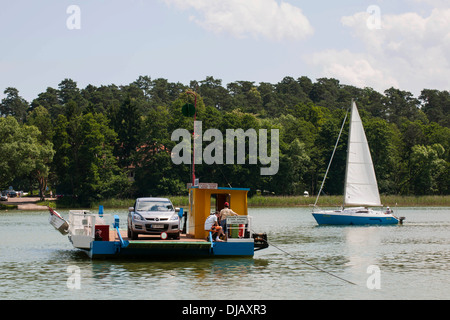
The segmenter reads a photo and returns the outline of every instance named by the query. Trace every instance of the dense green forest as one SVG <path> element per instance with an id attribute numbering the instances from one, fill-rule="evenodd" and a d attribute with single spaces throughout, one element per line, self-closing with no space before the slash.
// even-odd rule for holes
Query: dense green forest
<path id="1" fill-rule="evenodd" d="M 381 93 L 369 88 L 361 88 L 340 84 L 337 79 L 321 78 L 315 82 L 304 76 L 297 79 L 286 77 L 276 84 L 238 81 L 223 85 L 221 80 L 209 77 L 202 81 L 192 81 L 189 85 L 142 76 L 128 85 L 89 85 L 81 90 L 72 79 L 63 79 L 56 89 L 50 87 L 30 102 L 23 99 L 16 88 L 6 88 L 0 107 L 0 188 L 4 189 L 11 185 L 17 190 L 52 190 L 54 194 L 73 195 L 81 204 L 113 197 L 132 197 L 146 195 L 184 195 L 191 178 L 190 165 L 173 165 L 170 152 L 178 142 L 170 140 L 173 130 L 184 128 L 192 132 L 194 119 L 183 116 L 182 105 L 194 102 L 193 90 L 197 93 L 197 119 L 202 121 L 204 131 L 210 128 L 220 129 L 225 136 L 225 129 L 279 129 L 280 159 L 278 174 L 271 176 L 260 176 L 260 165 L 210 165 L 202 164 L 195 167 L 196 176 L 202 182 L 216 182 L 221 186 L 246 187 L 266 193 L 279 195 L 316 194 L 322 180 L 343 120 L 352 98 L 357 102 L 371 149 L 381 194 L 422 195 L 449 194 L 450 130 L 450 91 L 423 89 L 418 98 L 409 92 L 390 88 Z M 324 189 L 325 194 L 342 194 L 347 142 L 347 135 L 345 129 Z"/>

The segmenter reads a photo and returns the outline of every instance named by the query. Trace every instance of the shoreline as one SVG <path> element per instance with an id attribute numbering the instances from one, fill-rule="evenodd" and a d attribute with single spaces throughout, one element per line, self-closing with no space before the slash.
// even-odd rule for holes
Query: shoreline
<path id="1" fill-rule="evenodd" d="M 10 198 L 6 201 L 2 201 L 0 204 L 0 210 L 13 210 L 34 211 L 38 211 L 47 210 L 47 205 L 41 204 L 37 204 L 41 201 L 39 197 L 16 197 L 14 198 Z M 44 201 L 49 203 L 57 199 L 54 198 L 50 198 Z"/>
<path id="2" fill-rule="evenodd" d="M 255 195 L 248 198 L 248 208 L 273 207 L 312 207 L 316 199 L 314 196 L 306 197 L 302 195 L 296 196 L 263 196 Z M 432 207 L 450 207 L 450 195 L 438 196 L 394 196 L 381 196 L 382 203 L 386 206 L 395 207 L 423 207 L 427 206 Z M 121 208 L 128 208 L 134 204 L 135 199 L 108 199 L 106 200 L 94 203 L 87 209 L 95 209 L 102 205 L 106 208 L 114 209 Z M 324 196 L 319 198 L 318 206 L 323 207 L 341 207 L 342 203 L 342 196 Z M 183 207 L 185 208 L 189 206 L 188 196 L 166 196 L 160 196 L 169 198 L 176 207 Z M 57 206 L 57 202 L 52 202 Z M 63 208 L 70 209 L 68 207 Z"/>
<path id="3" fill-rule="evenodd" d="M 422 207 L 426 206 L 435 207 L 450 207 L 450 195 L 438 196 L 402 196 L 388 195 L 386 196 L 381 196 L 381 201 L 384 207 L 388 206 L 393 207 Z M 255 196 L 249 199 L 249 207 L 313 207 L 317 197 L 291 196 Z M 342 202 L 343 196 L 321 196 L 316 206 L 323 207 L 342 207 Z"/>
<path id="4" fill-rule="evenodd" d="M 450 195 L 438 196 L 394 196 L 380 196 L 384 206 L 397 207 L 450 207 Z M 264 196 L 257 195 L 248 198 L 248 208 L 275 207 L 313 207 L 316 198 L 312 196 L 308 197 L 300 196 Z M 55 198 L 49 198 L 43 201 L 36 197 L 26 197 L 22 198 L 12 198 L 0 203 L 0 210 L 22 210 L 33 211 L 47 210 L 48 205 L 56 209 L 76 209 L 76 205 L 58 203 Z M 99 207 L 99 205 L 103 205 L 105 209 L 112 209 L 127 208 L 133 205 L 135 199 L 116 199 L 114 198 L 94 203 L 89 207 L 80 207 L 77 209 L 94 209 Z M 318 202 L 318 207 L 333 207 L 337 208 L 342 206 L 342 196 L 321 196 Z M 188 196 L 162 196 L 169 198 L 176 207 L 189 207 Z"/>

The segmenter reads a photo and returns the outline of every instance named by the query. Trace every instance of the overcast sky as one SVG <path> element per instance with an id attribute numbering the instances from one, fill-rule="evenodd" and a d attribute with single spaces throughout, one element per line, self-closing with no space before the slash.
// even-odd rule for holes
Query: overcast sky
<path id="1" fill-rule="evenodd" d="M 90 84 L 97 86 L 110 84 L 123 85 L 131 83 L 141 75 L 189 84 L 190 80 L 203 80 L 208 76 L 223 80 L 222 85 L 239 80 L 276 83 L 288 76 L 296 78 L 306 75 L 314 81 L 321 77 L 335 77 L 343 84 L 374 88 L 380 92 L 392 86 L 409 91 L 418 96 L 423 88 L 450 90 L 450 0 L 370 0 L 310 1 L 290 0 L 75 0 L 0 0 L 0 99 L 6 87 L 15 87 L 28 102 L 49 87 L 56 88 L 64 78 L 72 78 L 81 89 Z"/>

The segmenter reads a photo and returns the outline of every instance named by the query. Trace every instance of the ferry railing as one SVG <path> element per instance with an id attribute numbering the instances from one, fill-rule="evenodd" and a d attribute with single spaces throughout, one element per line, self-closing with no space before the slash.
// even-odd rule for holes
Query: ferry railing
<path id="1" fill-rule="evenodd" d="M 86 236 L 94 238 L 95 234 L 95 216 L 88 211 L 80 210 L 74 210 L 69 212 L 69 233 L 73 235 Z"/>
<path id="2" fill-rule="evenodd" d="M 252 238 L 252 227 L 251 229 L 252 221 L 252 216 L 230 216 L 226 219 L 228 238 Z"/>
<path id="3" fill-rule="evenodd" d="M 103 214 L 100 216 L 96 214 L 86 210 L 71 210 L 69 213 L 69 233 L 73 235 L 81 235 L 90 237 L 95 238 L 95 225 L 109 225 L 112 218 L 111 214 Z"/>
<path id="4" fill-rule="evenodd" d="M 113 226 L 115 229 L 119 238 L 120 244 L 121 244 L 121 248 L 123 248 L 127 247 L 129 243 L 128 241 L 124 241 L 121 235 L 119 228 L 119 220 L 120 220 L 118 215 L 114 215 L 114 222 Z"/>

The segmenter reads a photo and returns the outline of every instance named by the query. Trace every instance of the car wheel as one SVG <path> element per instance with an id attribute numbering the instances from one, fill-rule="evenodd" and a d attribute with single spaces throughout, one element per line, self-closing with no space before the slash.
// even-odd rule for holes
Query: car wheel
<path id="1" fill-rule="evenodd" d="M 172 235 L 172 238 L 176 240 L 180 240 L 180 232 L 179 232 L 176 234 Z"/>
<path id="2" fill-rule="evenodd" d="M 130 227 L 128 230 L 128 231 L 130 235 L 129 234 L 129 238 L 131 238 L 133 240 L 137 240 L 138 238 L 138 233 L 134 232 Z"/>

